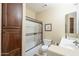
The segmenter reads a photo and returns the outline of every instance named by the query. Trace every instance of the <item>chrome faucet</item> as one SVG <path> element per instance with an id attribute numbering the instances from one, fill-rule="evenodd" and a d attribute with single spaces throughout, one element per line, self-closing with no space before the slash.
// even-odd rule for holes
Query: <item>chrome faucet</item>
<path id="1" fill-rule="evenodd" d="M 79 43 L 76 39 L 73 43 L 77 46 L 79 47 L 78 45 Z"/>

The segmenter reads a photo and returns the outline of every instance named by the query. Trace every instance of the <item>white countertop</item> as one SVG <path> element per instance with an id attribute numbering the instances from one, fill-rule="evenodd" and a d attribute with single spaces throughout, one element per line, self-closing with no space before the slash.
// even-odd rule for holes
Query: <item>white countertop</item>
<path id="1" fill-rule="evenodd" d="M 73 49 L 64 48 L 59 46 L 52 45 L 48 48 L 48 52 L 51 53 L 52 57 L 53 55 L 52 56 L 53 52 L 59 55 L 66 56 L 79 56 L 79 48 Z M 49 54 L 49 56 L 50 56 L 50 55 Z"/>

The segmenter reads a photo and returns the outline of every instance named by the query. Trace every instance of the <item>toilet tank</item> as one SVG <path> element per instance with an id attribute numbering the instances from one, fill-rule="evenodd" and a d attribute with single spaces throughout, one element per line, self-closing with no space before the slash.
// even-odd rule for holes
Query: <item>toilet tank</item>
<path id="1" fill-rule="evenodd" d="M 52 40 L 48 39 L 43 39 L 44 45 L 48 45 L 47 46 L 51 44 Z"/>

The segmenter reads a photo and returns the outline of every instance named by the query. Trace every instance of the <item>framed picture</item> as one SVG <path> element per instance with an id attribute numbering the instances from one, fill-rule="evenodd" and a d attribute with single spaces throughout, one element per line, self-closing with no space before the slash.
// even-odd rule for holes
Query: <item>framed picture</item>
<path id="1" fill-rule="evenodd" d="M 45 31 L 52 31 L 52 24 L 45 24 Z"/>

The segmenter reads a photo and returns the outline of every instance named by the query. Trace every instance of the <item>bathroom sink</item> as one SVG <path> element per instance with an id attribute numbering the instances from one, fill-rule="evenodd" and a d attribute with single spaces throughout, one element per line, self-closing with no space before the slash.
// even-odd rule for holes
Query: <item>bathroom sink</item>
<path id="1" fill-rule="evenodd" d="M 70 45 L 66 44 L 68 45 L 63 45 L 59 47 L 70 49 L 74 50 L 75 49 L 79 48 L 79 47 L 78 47 L 73 44 L 74 45 Z"/>
<path id="2" fill-rule="evenodd" d="M 75 40 L 69 39 L 63 38 L 65 39 L 62 39 L 59 45 L 60 47 L 70 49 L 75 50 L 73 49 L 78 49 L 79 47 L 77 46 L 73 43 Z"/>

